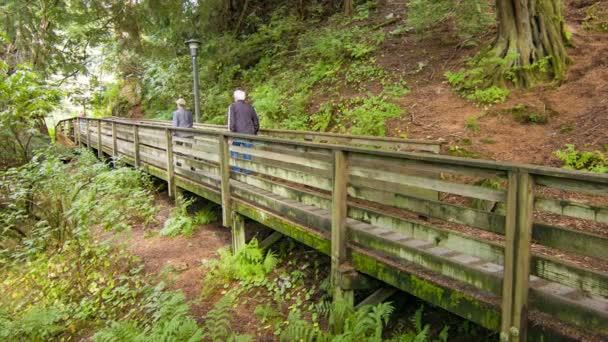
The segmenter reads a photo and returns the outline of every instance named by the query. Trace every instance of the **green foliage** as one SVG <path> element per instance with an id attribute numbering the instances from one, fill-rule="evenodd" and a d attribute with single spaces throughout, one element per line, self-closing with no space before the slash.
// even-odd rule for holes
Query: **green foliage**
<path id="1" fill-rule="evenodd" d="M 472 116 L 466 119 L 465 120 L 465 127 L 470 130 L 474 132 L 478 132 L 480 131 L 479 120 L 480 116 Z"/>
<path id="2" fill-rule="evenodd" d="M 178 194 L 176 200 L 176 206 L 172 209 L 169 217 L 165 222 L 163 228 L 158 232 L 162 236 L 168 236 L 173 237 L 181 235 L 186 236 L 192 236 L 195 232 L 199 225 L 203 225 L 211 223 L 217 220 L 217 213 L 215 205 L 208 205 L 198 210 L 192 217 L 188 212 L 188 208 L 191 207 L 194 202 L 194 198 L 185 199 L 182 194 Z"/>
<path id="3" fill-rule="evenodd" d="M 550 117 L 557 113 L 549 109 L 537 110 L 528 106 L 523 104 L 519 104 L 511 109 L 512 114 L 514 119 L 518 122 L 524 124 L 544 124 L 548 123 Z"/>
<path id="4" fill-rule="evenodd" d="M 462 96 L 472 101 L 486 104 L 490 104 L 504 102 L 509 94 L 509 90 L 505 88 L 494 85 L 488 79 L 495 68 L 499 68 L 505 65 L 509 60 L 515 56 L 509 56 L 505 58 L 487 57 L 481 54 L 467 63 L 468 69 L 462 69 L 457 72 L 446 72 L 445 76 L 449 84 Z"/>
<path id="5" fill-rule="evenodd" d="M 74 153 L 51 148 L 35 156 L 30 163 L 18 168 L 13 168 L 1 173 L 0 182 L 0 202 L 10 204 L 0 207 L 0 221 L 4 223 L 0 237 L 0 245 L 9 244 L 13 247 L 0 252 L 16 255 L 26 256 L 56 245 L 60 246 L 71 238 L 87 237 L 89 227 L 98 226 L 108 229 L 127 229 L 131 223 L 141 222 L 145 223 L 151 220 L 155 211 L 152 199 L 150 179 L 143 172 L 128 168 L 111 169 L 106 165 L 98 162 L 93 154 L 88 151 L 81 150 Z M 37 221 L 31 220 L 32 215 L 36 217 Z"/>
<path id="6" fill-rule="evenodd" d="M 466 0 L 462 1 L 440 0 L 413 0 L 408 2 L 407 15 L 407 24 L 414 28 L 417 32 L 423 32 L 431 29 L 443 23 L 450 23 L 462 39 L 470 39 L 478 36 L 494 23 L 494 17 L 489 2 L 484 0 Z"/>
<path id="7" fill-rule="evenodd" d="M 237 280 L 246 283 L 260 282 L 264 280 L 267 274 L 275 268 L 279 260 L 276 254 L 271 250 L 266 252 L 259 247 L 257 239 L 254 238 L 235 255 L 227 248 L 223 248 L 219 250 L 219 259 L 211 261 L 206 265 L 209 269 L 206 275 L 204 281 L 206 285 L 203 291 L 203 295 L 208 295 L 217 290 L 213 287 L 231 280 Z"/>
<path id="8" fill-rule="evenodd" d="M 48 137 L 48 133 L 44 132 L 45 124 L 43 120 L 56 106 L 59 102 L 60 97 L 58 91 L 45 85 L 40 75 L 32 71 L 30 67 L 20 65 L 16 66 L 15 70 L 9 71 L 9 67 L 4 61 L 0 59 L 0 137 L 3 141 L 0 148 L 0 160 L 13 160 L 17 163 L 24 163 L 30 160 L 34 148 L 39 148 Z"/>
<path id="9" fill-rule="evenodd" d="M 111 322 L 108 327 L 100 330 L 93 336 L 94 341 L 99 342 L 126 341 L 201 341 L 204 335 L 203 331 L 189 314 L 189 305 L 185 302 L 185 298 L 181 292 L 168 292 L 164 290 L 164 286 L 162 283 L 157 286 L 142 300 L 145 310 L 147 320 L 124 320 Z"/>
<path id="10" fill-rule="evenodd" d="M 342 121 L 347 121 L 351 124 L 350 129 L 350 133 L 358 135 L 363 135 L 384 136 L 386 133 L 386 120 L 399 117 L 403 114 L 403 110 L 397 105 L 387 102 L 385 96 L 373 96 L 364 98 L 355 98 L 351 100 L 349 108 L 342 109 Z"/>
<path id="11" fill-rule="evenodd" d="M 578 170 L 582 170 L 601 173 L 608 173 L 608 157 L 603 153 L 599 151 L 587 152 L 589 151 L 580 151 L 576 150 L 574 145 L 568 143 L 565 150 L 557 150 L 553 154 L 563 161 L 565 168 Z"/>
<path id="12" fill-rule="evenodd" d="M 0 338 L 4 340 L 23 341 L 46 341 L 62 333 L 65 328 L 58 324 L 62 320 L 61 316 L 61 312 L 55 309 L 45 308 L 34 306 L 23 313 L 17 319 L 13 319 L 8 312 L 0 311 Z"/>

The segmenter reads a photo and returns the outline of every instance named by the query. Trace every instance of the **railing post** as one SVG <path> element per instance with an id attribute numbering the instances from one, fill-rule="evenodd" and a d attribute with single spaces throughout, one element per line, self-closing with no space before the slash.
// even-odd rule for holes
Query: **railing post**
<path id="1" fill-rule="evenodd" d="M 511 341 L 510 332 L 512 325 L 513 295 L 514 265 L 515 245 L 517 210 L 517 200 L 518 180 L 516 172 L 510 171 L 508 174 L 508 182 L 506 208 L 505 237 L 504 262 L 502 297 L 501 326 L 500 335 L 500 340 L 503 342 Z"/>
<path id="2" fill-rule="evenodd" d="M 112 154 L 115 159 L 118 155 L 117 142 L 116 123 L 114 122 L 111 123 L 112 135 Z"/>
<path id="3" fill-rule="evenodd" d="M 90 125 L 90 121 L 88 118 L 86 121 L 87 144 L 87 148 L 91 149 L 91 142 Z"/>
<path id="4" fill-rule="evenodd" d="M 138 167 L 140 166 L 140 152 L 139 139 L 138 128 L 137 124 L 134 124 L 133 128 L 134 144 L 134 158 L 135 166 Z"/>
<path id="5" fill-rule="evenodd" d="M 334 150 L 334 166 L 332 200 L 332 208 L 331 217 L 332 221 L 331 240 L 331 260 L 332 286 L 334 290 L 334 300 L 345 300 L 353 304 L 353 290 L 345 290 L 340 286 L 341 272 L 341 266 L 347 259 L 347 250 L 346 246 L 347 232 L 346 224 L 347 214 L 347 192 L 348 172 L 347 157 L 345 152 L 341 150 Z"/>
<path id="6" fill-rule="evenodd" d="M 518 198 L 515 244 L 514 264 L 515 270 L 514 275 L 513 304 L 512 325 L 511 334 L 514 340 L 523 341 L 527 341 L 528 305 L 529 282 L 531 251 L 531 242 L 533 219 L 533 204 L 534 200 L 533 185 L 533 180 L 530 174 L 525 172 L 518 173 L 518 181 L 517 200 Z"/>
<path id="7" fill-rule="evenodd" d="M 77 127 L 76 132 L 76 138 L 78 146 L 78 147 L 82 147 L 81 134 L 81 120 L 80 118 L 76 118 L 76 123 Z"/>
<path id="8" fill-rule="evenodd" d="M 97 120 L 97 133 L 98 137 L 97 142 L 98 152 L 97 150 L 98 158 L 101 159 L 102 159 L 103 155 L 102 138 L 101 133 L 101 126 L 102 122 L 101 120 Z"/>
<path id="9" fill-rule="evenodd" d="M 172 146 L 172 133 L 171 129 L 167 128 L 165 129 L 166 137 L 166 142 L 167 162 L 166 160 L 167 166 L 167 177 L 169 197 L 174 198 L 176 197 L 176 189 L 174 181 L 173 149 Z"/>
<path id="10" fill-rule="evenodd" d="M 246 245 L 246 241 L 245 218 L 241 215 L 235 211 L 232 211 L 232 225 L 231 229 L 232 235 L 232 250 L 235 255 Z"/>
<path id="11" fill-rule="evenodd" d="M 230 197 L 231 199 L 230 188 L 230 162 L 229 164 L 230 155 L 228 137 L 224 135 L 219 135 L 219 156 L 221 180 L 221 191 L 223 227 L 232 227 L 232 211 Z"/>

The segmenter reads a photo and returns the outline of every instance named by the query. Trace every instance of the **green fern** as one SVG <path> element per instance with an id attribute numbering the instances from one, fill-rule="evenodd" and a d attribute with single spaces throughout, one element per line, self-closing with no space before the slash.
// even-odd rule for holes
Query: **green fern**
<path id="1" fill-rule="evenodd" d="M 231 335 L 232 315 L 232 306 L 235 299 L 230 295 L 226 295 L 219 301 L 215 305 L 207 314 L 205 318 L 205 324 L 204 322 L 205 332 L 204 337 L 214 341 L 226 340 Z"/>

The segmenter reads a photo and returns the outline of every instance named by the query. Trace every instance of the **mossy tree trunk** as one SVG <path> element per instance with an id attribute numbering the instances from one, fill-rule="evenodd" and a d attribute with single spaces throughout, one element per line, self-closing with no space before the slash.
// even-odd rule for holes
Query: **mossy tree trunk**
<path id="1" fill-rule="evenodd" d="M 344 14 L 348 16 L 351 16 L 353 13 L 353 0 L 344 0 Z"/>
<path id="2" fill-rule="evenodd" d="M 530 86 L 540 79 L 550 78 L 558 81 L 564 78 L 568 58 L 566 48 L 568 37 L 562 12 L 563 6 L 562 0 L 496 0 L 496 7 L 498 22 L 498 37 L 494 47 L 498 58 L 506 58 L 507 62 L 495 75 L 501 79 L 506 71 L 513 70 L 515 77 L 513 81 L 517 86 L 524 87 Z"/>

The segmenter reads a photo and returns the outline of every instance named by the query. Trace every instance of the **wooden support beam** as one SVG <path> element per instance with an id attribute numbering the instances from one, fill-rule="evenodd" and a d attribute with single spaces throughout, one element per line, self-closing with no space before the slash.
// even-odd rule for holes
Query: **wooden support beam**
<path id="1" fill-rule="evenodd" d="M 383 302 L 397 292 L 397 289 L 390 287 L 382 287 L 377 290 L 362 301 L 356 305 L 355 310 L 366 305 L 375 305 Z"/>
<path id="2" fill-rule="evenodd" d="M 265 249 L 269 247 L 281 239 L 284 235 L 279 232 L 275 231 L 272 234 L 259 243 L 259 247 L 263 249 Z"/>
<path id="3" fill-rule="evenodd" d="M 530 174 L 525 172 L 520 172 L 517 177 L 518 181 L 517 196 L 518 203 L 517 208 L 516 232 L 514 243 L 514 248 L 513 263 L 514 267 L 513 290 L 513 303 L 510 332 L 512 341 L 527 341 L 529 283 L 531 248 L 531 242 L 533 219 L 533 207 L 534 201 L 533 184 L 533 180 Z"/>
<path id="4" fill-rule="evenodd" d="M 139 129 L 137 125 L 133 125 L 134 145 L 134 154 L 135 166 L 138 167 L 140 166 L 140 155 L 139 136 Z M 168 128 L 167 131 L 169 131 Z"/>
<path id="5" fill-rule="evenodd" d="M 103 155 L 102 140 L 101 131 L 101 121 L 97 121 L 97 150 L 98 158 L 101 159 L 102 159 Z"/>
<path id="6" fill-rule="evenodd" d="M 517 174 L 511 171 L 508 175 L 508 182 L 506 207 L 505 237 L 504 266 L 502 292 L 502 302 L 501 323 L 500 340 L 505 342 L 511 340 L 510 333 L 510 329 L 512 325 L 513 292 L 515 243 L 517 211 L 517 195 L 518 181 Z"/>
<path id="7" fill-rule="evenodd" d="M 230 176 L 230 165 L 229 161 L 230 157 L 229 144 L 228 137 L 220 134 L 219 139 L 219 155 L 220 167 L 221 183 L 222 205 L 222 223 L 224 227 L 231 227 L 232 223 L 231 211 Z"/>
<path id="8" fill-rule="evenodd" d="M 78 146 L 78 147 L 82 147 L 81 130 L 81 119 L 77 117 L 76 122 L 77 127 L 76 132 L 76 138 Z"/>
<path id="9" fill-rule="evenodd" d="M 334 290 L 334 300 L 344 299 L 352 302 L 353 294 L 353 290 L 343 290 L 339 284 L 339 280 L 341 275 L 340 268 L 341 264 L 347 261 L 347 227 L 346 223 L 347 215 L 347 196 L 348 168 L 346 155 L 345 151 L 337 150 L 334 152 L 332 204 L 331 217 L 331 260 L 332 286 Z"/>
<path id="10" fill-rule="evenodd" d="M 166 172 L 167 170 L 167 179 L 169 196 L 174 199 L 176 190 L 174 178 L 174 164 L 173 160 L 172 137 L 172 132 L 169 128 L 165 129 L 166 139 L 166 155 L 167 159 L 166 163 L 167 167 Z"/>
<path id="11" fill-rule="evenodd" d="M 232 211 L 232 250 L 235 255 L 245 246 L 246 242 L 245 220 L 244 216 L 243 216 L 235 211 Z"/>
<path id="12" fill-rule="evenodd" d="M 91 142 L 90 125 L 90 120 L 87 119 L 86 121 L 86 125 L 87 141 L 87 148 L 91 149 Z"/>
<path id="13" fill-rule="evenodd" d="M 114 158 L 118 157 L 117 139 L 116 124 L 115 122 L 112 122 L 111 129 L 112 127 L 112 154 Z"/>

